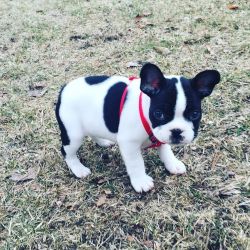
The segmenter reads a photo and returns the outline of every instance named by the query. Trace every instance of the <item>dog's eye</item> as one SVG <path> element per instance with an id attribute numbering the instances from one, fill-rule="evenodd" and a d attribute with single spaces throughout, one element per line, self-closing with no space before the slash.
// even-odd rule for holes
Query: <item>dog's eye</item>
<path id="1" fill-rule="evenodd" d="M 160 110 L 156 110 L 155 112 L 154 110 L 154 116 L 157 120 L 161 120 L 161 121 L 165 119 L 165 117 L 164 113 Z"/>
<path id="2" fill-rule="evenodd" d="M 189 114 L 189 119 L 192 121 L 199 119 L 201 114 L 199 111 L 194 111 Z"/>

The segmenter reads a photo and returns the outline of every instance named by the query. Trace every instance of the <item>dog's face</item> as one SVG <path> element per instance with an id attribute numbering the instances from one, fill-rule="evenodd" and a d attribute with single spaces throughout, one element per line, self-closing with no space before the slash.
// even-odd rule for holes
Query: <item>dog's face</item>
<path id="1" fill-rule="evenodd" d="M 188 79 L 179 76 L 165 77 L 159 68 L 152 64 L 149 63 L 144 65 L 140 73 L 141 81 L 140 89 L 151 98 L 150 102 L 149 117 L 152 124 L 154 136 L 161 142 L 172 144 L 184 144 L 192 142 L 197 135 L 200 121 L 202 116 L 201 103 L 203 98 L 210 95 L 214 87 L 220 80 L 220 75 L 218 71 L 214 70 L 209 70 L 201 72 L 192 79 Z"/>

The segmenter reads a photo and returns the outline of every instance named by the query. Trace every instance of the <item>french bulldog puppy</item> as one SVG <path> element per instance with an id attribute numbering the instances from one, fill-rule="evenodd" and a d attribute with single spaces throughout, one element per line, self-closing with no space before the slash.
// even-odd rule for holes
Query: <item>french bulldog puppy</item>
<path id="1" fill-rule="evenodd" d="M 158 147 L 159 156 L 168 171 L 172 174 L 182 174 L 186 172 L 186 166 L 175 157 L 171 149 L 171 145 L 185 144 L 190 143 L 194 140 L 198 133 L 199 124 L 202 116 L 201 101 L 212 93 L 215 86 L 220 80 L 220 73 L 215 70 L 208 70 L 201 72 L 191 79 L 180 76 L 166 76 L 155 64 L 147 63 L 142 67 L 139 78 L 128 78 L 120 76 L 92 76 L 79 78 L 67 84 L 61 89 L 56 107 L 56 116 L 61 133 L 62 146 L 61 150 L 69 169 L 79 178 L 83 178 L 91 173 L 90 169 L 83 165 L 78 159 L 76 154 L 83 141 L 84 137 L 89 136 L 98 144 L 102 146 L 109 146 L 117 142 L 132 185 L 136 192 L 146 192 L 154 187 L 153 179 L 146 174 L 145 167 L 141 152 L 142 148 Z"/>

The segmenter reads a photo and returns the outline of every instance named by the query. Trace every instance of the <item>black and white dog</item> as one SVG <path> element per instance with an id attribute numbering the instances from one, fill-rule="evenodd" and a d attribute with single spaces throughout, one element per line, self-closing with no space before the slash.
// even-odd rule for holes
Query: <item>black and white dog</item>
<path id="1" fill-rule="evenodd" d="M 141 149 L 157 145 L 160 158 L 169 172 L 173 174 L 182 174 L 186 172 L 186 166 L 175 157 L 171 149 L 171 145 L 191 143 L 197 135 L 202 114 L 201 105 L 201 100 L 212 93 L 213 88 L 220 80 L 220 73 L 215 70 L 207 70 L 198 74 L 192 79 L 188 79 L 181 76 L 165 76 L 155 64 L 147 63 L 142 67 L 139 78 L 129 78 L 118 76 L 99 76 L 81 77 L 71 82 L 62 88 L 56 108 L 56 116 L 61 131 L 62 151 L 68 166 L 77 177 L 83 178 L 90 174 L 90 169 L 81 164 L 76 154 L 85 136 L 90 136 L 98 145 L 107 146 L 117 142 L 133 187 L 138 192 L 146 192 L 153 188 L 153 179 L 146 174 Z"/>

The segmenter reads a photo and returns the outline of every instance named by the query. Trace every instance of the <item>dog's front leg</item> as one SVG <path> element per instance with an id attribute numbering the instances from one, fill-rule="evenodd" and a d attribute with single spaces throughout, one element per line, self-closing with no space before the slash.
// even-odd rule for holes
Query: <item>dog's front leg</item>
<path id="1" fill-rule="evenodd" d="M 142 157 L 140 145 L 138 145 L 138 143 L 123 141 L 118 141 L 119 146 L 121 154 L 125 163 L 128 175 L 129 175 L 131 183 L 136 192 L 146 192 L 153 188 L 154 187 L 153 180 L 151 177 L 146 174 L 144 162 Z"/>
<path id="2" fill-rule="evenodd" d="M 163 144 L 165 145 L 161 145 L 159 149 L 159 155 L 167 170 L 172 174 L 183 174 L 186 172 L 186 168 L 184 164 L 179 160 L 175 157 L 171 149 L 171 146 L 167 144 Z"/>

